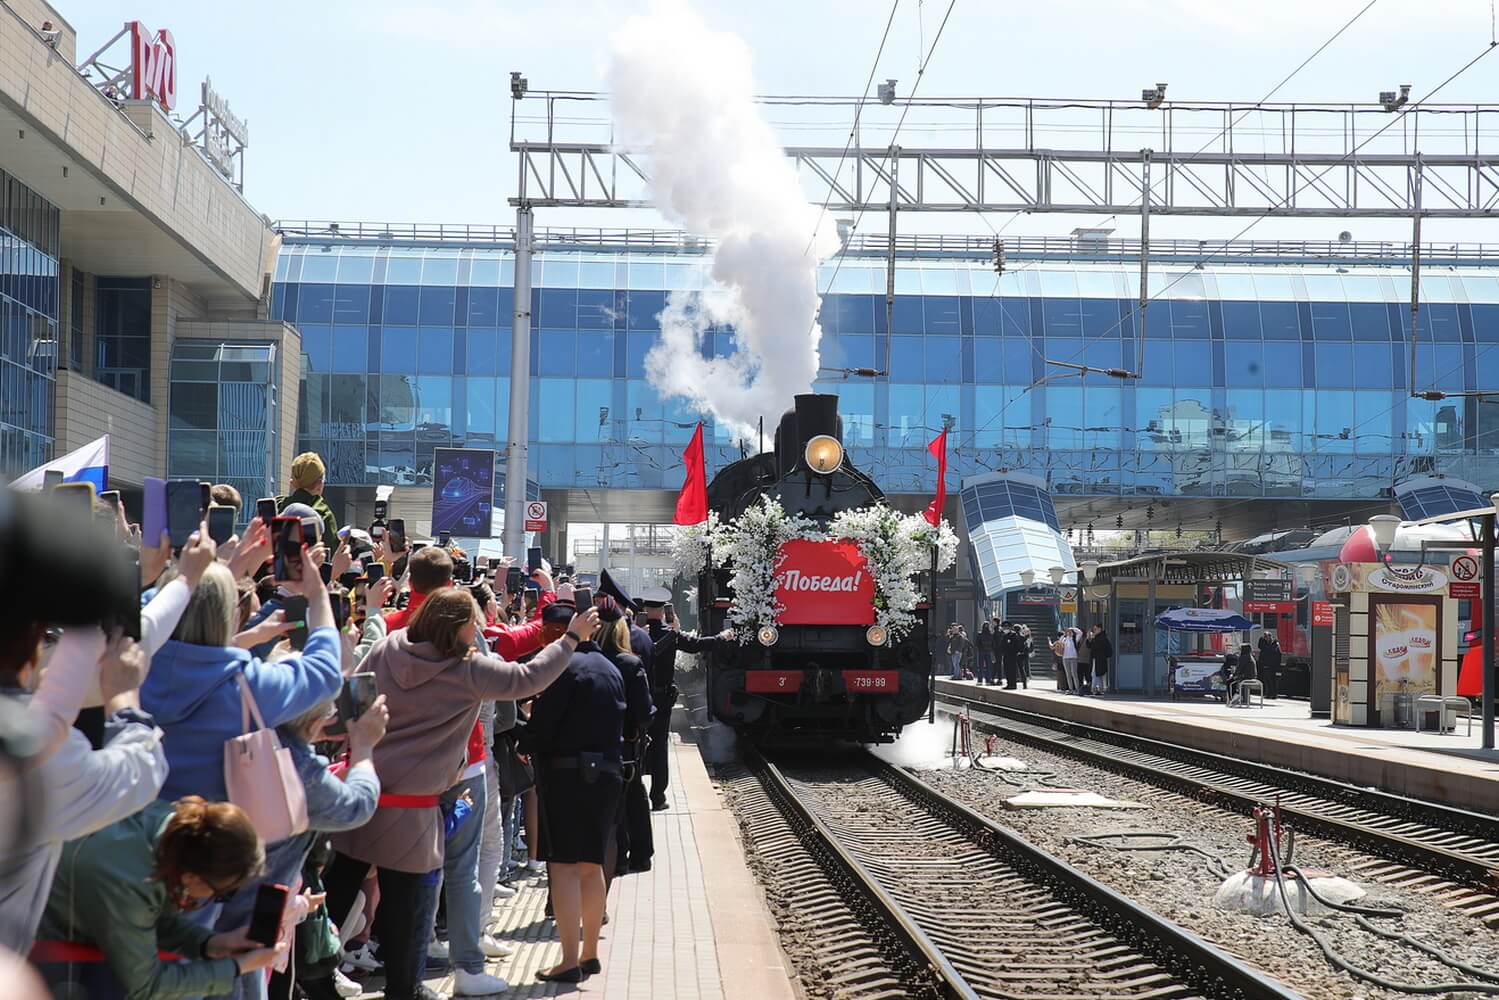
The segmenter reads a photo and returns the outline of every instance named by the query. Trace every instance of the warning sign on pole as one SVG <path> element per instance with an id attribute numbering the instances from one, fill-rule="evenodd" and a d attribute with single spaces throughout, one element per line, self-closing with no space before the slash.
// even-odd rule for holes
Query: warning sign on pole
<path id="1" fill-rule="evenodd" d="M 1453 559 L 1451 566 L 1451 575 L 1453 580 L 1466 583 L 1477 579 L 1479 575 L 1479 565 L 1476 559 L 1470 556 L 1464 555 Z"/>
<path id="2" fill-rule="evenodd" d="M 548 526 L 547 515 L 548 511 L 546 501 L 528 501 L 525 505 L 525 518 L 524 531 L 546 531 Z"/>

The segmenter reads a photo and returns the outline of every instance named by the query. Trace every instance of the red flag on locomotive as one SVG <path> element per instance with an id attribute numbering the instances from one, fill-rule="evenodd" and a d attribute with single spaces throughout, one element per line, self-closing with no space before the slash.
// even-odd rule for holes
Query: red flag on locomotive
<path id="1" fill-rule="evenodd" d="M 946 499 L 945 475 L 947 466 L 947 439 L 948 431 L 945 427 L 942 432 L 928 444 L 928 450 L 937 459 L 937 473 L 935 498 L 922 514 L 926 521 L 934 526 L 939 524 Z"/>
<path id="2" fill-rule="evenodd" d="M 703 426 L 700 420 L 683 455 L 683 460 L 686 471 L 685 479 L 676 501 L 674 523 L 680 525 L 693 525 L 706 521 L 708 514 L 705 462 L 703 440 Z"/>

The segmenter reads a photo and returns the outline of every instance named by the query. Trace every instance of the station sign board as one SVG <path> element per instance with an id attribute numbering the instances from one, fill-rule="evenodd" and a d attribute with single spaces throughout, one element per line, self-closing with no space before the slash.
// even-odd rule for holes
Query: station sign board
<path id="1" fill-rule="evenodd" d="M 1022 593 L 1019 600 L 1022 605 L 1054 605 L 1058 603 L 1057 595 L 1053 593 Z"/>
<path id="2" fill-rule="evenodd" d="M 1245 580 L 1245 602 L 1267 603 L 1290 602 L 1294 597 L 1291 581 L 1282 579 Z"/>
<path id="3" fill-rule="evenodd" d="M 171 32 L 166 29 L 154 32 L 147 28 L 142 21 L 129 21 L 131 45 L 130 79 L 132 96 L 137 100 L 154 100 L 166 111 L 174 110 L 176 103 L 176 71 L 175 44 Z"/>
<path id="4" fill-rule="evenodd" d="M 1446 573 L 1434 566 L 1405 566 L 1358 563 L 1340 563 L 1334 566 L 1330 576 L 1331 590 L 1336 593 L 1357 592 L 1407 594 L 1439 594 L 1446 591 L 1449 581 Z"/>
<path id="5" fill-rule="evenodd" d="M 1294 601 L 1259 601 L 1245 600 L 1244 605 L 1244 612 L 1251 613 L 1289 614 L 1295 612 L 1296 606 Z"/>
<path id="6" fill-rule="evenodd" d="M 1330 627 L 1334 625 L 1334 612 L 1332 603 L 1327 601 L 1317 601 L 1313 600 L 1311 611 L 1311 625 L 1318 627 Z"/>
<path id="7" fill-rule="evenodd" d="M 548 524 L 548 504 L 544 501 L 527 501 L 525 505 L 525 519 L 524 530 L 528 532 L 537 531 L 546 531 Z"/>
<path id="8" fill-rule="evenodd" d="M 1467 583 L 1479 579 L 1480 569 L 1478 561 L 1471 556 L 1463 555 L 1456 558 L 1451 563 L 1450 570 L 1453 581 Z"/>
<path id="9" fill-rule="evenodd" d="M 1448 597 L 1457 600 L 1481 600 L 1481 584 L 1477 582 L 1466 582 L 1454 580 L 1448 584 Z"/>

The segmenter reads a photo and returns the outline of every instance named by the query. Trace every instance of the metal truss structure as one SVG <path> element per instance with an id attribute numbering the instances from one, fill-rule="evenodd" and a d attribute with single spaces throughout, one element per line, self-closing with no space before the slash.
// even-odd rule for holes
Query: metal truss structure
<path id="1" fill-rule="evenodd" d="M 785 147 L 811 193 L 829 192 L 829 211 L 869 211 L 1098 214 L 1136 213 L 1148 202 L 1150 214 L 1225 217 L 1360 217 L 1491 218 L 1499 216 L 1499 105 L 1412 105 L 1389 112 L 1382 105 L 1236 104 L 1165 104 L 1151 110 L 1138 103 L 1020 99 L 937 99 L 915 102 L 915 117 L 892 146 L 877 141 L 893 132 L 870 124 L 866 106 L 859 128 L 827 126 L 828 116 L 839 111 L 852 123 L 856 102 L 842 99 L 765 98 L 767 115 L 815 110 L 832 142 Z M 602 120 L 565 113 L 576 102 L 604 101 L 603 95 L 533 92 L 522 100 L 544 100 L 547 113 L 539 118 L 513 118 L 511 148 L 520 162 L 516 205 L 590 207 L 648 206 L 649 159 L 599 136 Z"/>

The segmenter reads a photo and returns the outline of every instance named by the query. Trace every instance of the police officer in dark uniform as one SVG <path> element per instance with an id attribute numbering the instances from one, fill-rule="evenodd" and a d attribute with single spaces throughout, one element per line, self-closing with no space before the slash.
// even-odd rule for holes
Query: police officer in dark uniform
<path id="1" fill-rule="evenodd" d="M 653 587 L 641 591 L 641 602 L 646 608 L 648 633 L 654 644 L 650 694 L 657 710 L 650 731 L 651 741 L 646 760 L 646 771 L 651 777 L 650 801 L 652 810 L 667 809 L 666 792 L 669 781 L 669 738 L 672 709 L 679 695 L 675 682 L 675 664 L 677 651 L 695 654 L 711 651 L 717 642 L 727 639 L 732 634 L 727 631 L 717 636 L 702 637 L 667 626 L 665 618 L 672 599 L 672 592 L 664 587 Z"/>
<path id="2" fill-rule="evenodd" d="M 643 776 L 651 723 L 655 709 L 650 693 L 650 638 L 643 630 L 629 623 L 630 649 L 612 649 L 606 644 L 603 651 L 621 672 L 628 706 L 624 726 L 624 784 L 618 833 L 618 849 L 614 864 L 606 868 L 606 877 L 649 871 L 652 865 L 653 839 Z M 617 622 L 639 606 L 606 569 L 601 572 L 599 588 L 593 598 L 602 622 Z"/>

